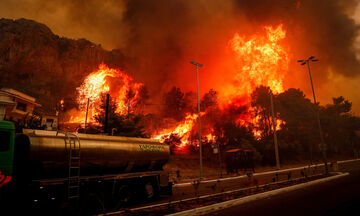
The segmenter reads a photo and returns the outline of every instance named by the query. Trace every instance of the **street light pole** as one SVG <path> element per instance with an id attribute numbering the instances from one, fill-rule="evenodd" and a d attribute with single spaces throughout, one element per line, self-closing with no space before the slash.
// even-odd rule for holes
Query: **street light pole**
<path id="1" fill-rule="evenodd" d="M 192 60 L 190 63 L 195 65 L 196 66 L 197 80 L 197 96 L 198 112 L 199 130 L 199 145 L 200 163 L 200 182 L 203 178 L 203 174 L 202 157 L 202 148 L 201 133 L 201 129 L 200 112 L 200 105 L 199 88 L 199 80 L 198 67 L 203 67 L 203 65 Z"/>
<path id="2" fill-rule="evenodd" d="M 313 97 L 316 108 L 316 112 L 317 122 L 319 130 L 320 138 L 321 142 L 321 146 L 323 158 L 325 169 L 326 174 L 328 174 L 327 158 L 326 149 L 326 144 L 324 140 L 321 124 L 320 120 L 319 107 L 317 103 L 314 88 L 311 74 L 310 65 L 310 60 L 311 62 L 320 61 L 313 56 L 312 56 L 305 60 L 298 60 L 299 63 L 300 61 L 302 66 L 303 65 L 307 64 L 308 66 L 309 75 L 312 89 Z"/>
<path id="3" fill-rule="evenodd" d="M 280 170 L 280 166 L 279 153 L 277 140 L 276 131 L 276 124 L 274 110 L 273 98 L 273 94 L 274 93 L 270 92 L 270 98 L 271 106 L 272 116 L 273 128 L 274 144 L 275 150 L 276 164 L 277 170 Z"/>
<path id="4" fill-rule="evenodd" d="M 84 132 L 86 135 L 87 124 L 88 112 L 90 100 L 90 98 L 88 98 L 87 104 L 86 115 L 85 119 Z"/>

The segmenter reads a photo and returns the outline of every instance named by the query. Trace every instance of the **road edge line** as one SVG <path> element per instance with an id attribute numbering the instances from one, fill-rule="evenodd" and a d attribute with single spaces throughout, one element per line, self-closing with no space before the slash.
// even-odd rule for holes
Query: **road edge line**
<path id="1" fill-rule="evenodd" d="M 267 198 L 280 194 L 288 192 L 293 191 L 310 186 L 326 182 L 349 175 L 349 173 L 344 173 L 324 178 L 316 180 L 295 185 L 266 192 L 252 195 L 240 198 L 219 203 L 197 208 L 184 211 L 166 215 L 169 216 L 179 216 L 198 215 L 202 215 L 228 208 L 234 206 L 239 205 L 250 202 Z"/>

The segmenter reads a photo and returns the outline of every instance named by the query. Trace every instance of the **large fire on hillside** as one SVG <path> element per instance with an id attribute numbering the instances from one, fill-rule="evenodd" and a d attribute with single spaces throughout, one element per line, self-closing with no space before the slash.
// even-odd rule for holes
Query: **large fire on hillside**
<path id="1" fill-rule="evenodd" d="M 99 104 L 101 104 L 101 95 L 108 93 L 115 99 L 116 107 L 116 112 L 122 114 L 126 114 L 133 105 L 138 100 L 143 84 L 134 81 L 133 78 L 118 69 L 113 69 L 104 64 L 100 64 L 97 70 L 88 75 L 83 82 L 81 86 L 77 88 L 78 97 L 77 98 L 77 102 L 79 106 L 79 110 L 69 112 L 70 118 L 69 123 L 85 123 L 87 105 L 89 100 L 88 118 L 87 121 L 91 123 L 95 123 L 95 116 L 99 114 Z"/>
<path id="2" fill-rule="evenodd" d="M 275 93 L 281 93 L 283 90 L 283 78 L 288 68 L 289 58 L 286 51 L 278 42 L 286 37 L 286 32 L 281 24 L 276 27 L 268 26 L 264 27 L 266 34 L 252 35 L 249 39 L 236 33 L 229 43 L 232 50 L 235 54 L 236 60 L 236 66 L 232 82 L 218 90 L 221 95 L 226 95 L 219 101 L 221 109 L 226 109 L 229 105 L 246 106 L 251 110 L 249 106 L 251 93 L 260 85 L 267 86 Z M 184 148 L 188 143 L 188 139 L 194 127 L 198 126 L 195 122 L 198 118 L 198 114 L 188 114 L 183 122 L 171 129 L 165 129 L 153 137 L 160 138 L 165 137 L 173 133 L 178 134 L 181 138 L 181 144 L 177 147 Z M 245 115 L 241 115 L 236 121 L 245 125 L 250 122 L 256 125 L 258 120 L 249 112 Z M 210 129 L 210 133 L 205 133 L 204 136 L 209 140 L 215 139 Z M 254 135 L 259 136 L 258 132 L 254 130 Z M 200 115 L 206 115 L 205 112 Z M 281 123 L 277 120 L 278 125 Z"/>
<path id="3" fill-rule="evenodd" d="M 275 93 L 279 93 L 283 91 L 283 78 L 288 68 L 289 58 L 286 49 L 278 43 L 287 36 L 282 24 L 275 27 L 271 26 L 265 26 L 262 32 L 248 37 L 239 35 L 237 32 L 229 42 L 228 46 L 234 54 L 235 69 L 234 67 L 232 81 L 226 85 L 222 86 L 215 90 L 222 96 L 218 101 L 220 109 L 224 111 L 230 106 L 246 106 L 249 111 L 239 117 L 235 121 L 244 125 L 248 123 L 256 124 L 257 120 L 251 113 L 250 98 L 251 93 L 260 85 L 267 86 Z M 78 94 L 77 102 L 79 105 L 80 111 L 71 114 L 70 122 L 76 122 L 81 123 L 85 122 L 85 111 L 88 99 L 91 100 L 89 112 L 88 122 L 95 122 L 95 117 L 100 110 L 96 108 L 101 102 L 101 94 L 108 93 L 115 99 L 117 106 L 116 112 L 124 115 L 127 111 L 128 103 L 135 103 L 141 91 L 142 83 L 135 82 L 133 78 L 118 69 L 112 69 L 101 63 L 98 69 L 86 77 L 82 85 L 77 88 Z M 190 136 L 197 132 L 198 118 L 198 113 L 188 113 L 183 121 L 178 122 L 175 126 L 168 128 L 163 128 L 152 133 L 151 137 L 162 140 L 174 133 L 181 138 L 181 144 L 177 146 L 180 150 L 185 148 L 188 144 Z M 212 129 L 208 129 L 201 135 L 208 140 L 214 140 L 215 136 L 212 133 Z M 131 100 L 127 100 L 129 92 L 133 92 Z M 207 114 L 205 110 L 200 116 L 204 116 Z M 253 134 L 257 135 L 256 130 Z"/>

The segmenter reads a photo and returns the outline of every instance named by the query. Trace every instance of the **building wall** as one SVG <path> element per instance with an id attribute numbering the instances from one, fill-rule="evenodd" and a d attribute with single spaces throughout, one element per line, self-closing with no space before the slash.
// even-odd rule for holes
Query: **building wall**
<path id="1" fill-rule="evenodd" d="M 0 104 L 0 120 L 4 120 L 5 114 L 5 105 L 4 104 Z"/>
<path id="2" fill-rule="evenodd" d="M 3 94 L 0 91 L 0 120 L 4 120 L 6 113 L 6 111 L 7 107 L 11 107 L 10 108 L 14 106 L 14 104 L 13 100 L 10 96 Z"/>
<path id="3" fill-rule="evenodd" d="M 35 98 L 32 97 L 25 94 L 12 89 L 1 89 L 0 92 L 0 104 L 3 104 L 5 108 L 5 116 L 6 120 L 16 121 L 24 119 L 25 117 L 27 118 L 32 116 L 35 106 L 41 106 L 35 102 Z"/>
<path id="4" fill-rule="evenodd" d="M 42 115 L 42 120 L 41 124 L 42 126 L 46 126 L 45 129 L 48 130 L 57 130 L 58 128 L 58 117 L 55 115 Z"/>
<path id="5" fill-rule="evenodd" d="M 32 116 L 33 111 L 35 107 L 35 105 L 19 99 L 14 99 L 15 104 L 12 106 L 7 106 L 6 109 L 6 118 L 9 119 L 18 120 L 22 119 L 26 116 L 28 117 Z M 19 107 L 19 103 L 21 104 L 25 104 L 26 106 L 25 110 L 20 109 Z"/>

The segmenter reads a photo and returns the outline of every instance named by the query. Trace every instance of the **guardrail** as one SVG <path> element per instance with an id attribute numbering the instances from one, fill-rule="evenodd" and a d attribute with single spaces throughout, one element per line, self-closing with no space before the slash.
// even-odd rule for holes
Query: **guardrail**
<path id="1" fill-rule="evenodd" d="M 231 194 L 244 193 L 246 190 L 251 192 L 247 194 L 250 196 L 252 191 L 267 193 L 269 188 L 280 184 L 296 184 L 289 187 L 296 188 L 297 184 L 308 185 L 308 181 L 313 180 L 321 176 L 325 173 L 324 164 L 313 164 L 315 165 L 304 166 L 280 170 L 270 171 L 259 173 L 248 173 L 244 175 L 201 181 L 195 181 L 184 183 L 175 184 L 173 187 L 173 197 L 165 198 L 162 202 L 150 205 L 132 208 L 120 211 L 104 214 L 107 215 L 114 215 L 121 214 L 125 212 L 129 212 L 146 211 L 146 209 L 163 208 L 165 207 L 169 209 L 182 205 L 188 202 L 195 201 L 197 202 L 203 199 L 208 199 L 227 196 Z M 339 171 L 345 171 L 354 166 L 360 166 L 360 159 L 354 159 L 352 160 L 336 161 L 329 163 L 329 171 L 338 174 L 335 176 L 343 176 L 347 174 L 336 173 Z M 313 181 L 318 183 L 322 182 L 321 179 Z M 325 179 L 333 179 L 336 177 L 332 176 Z M 280 191 L 288 191 L 284 189 Z"/>

